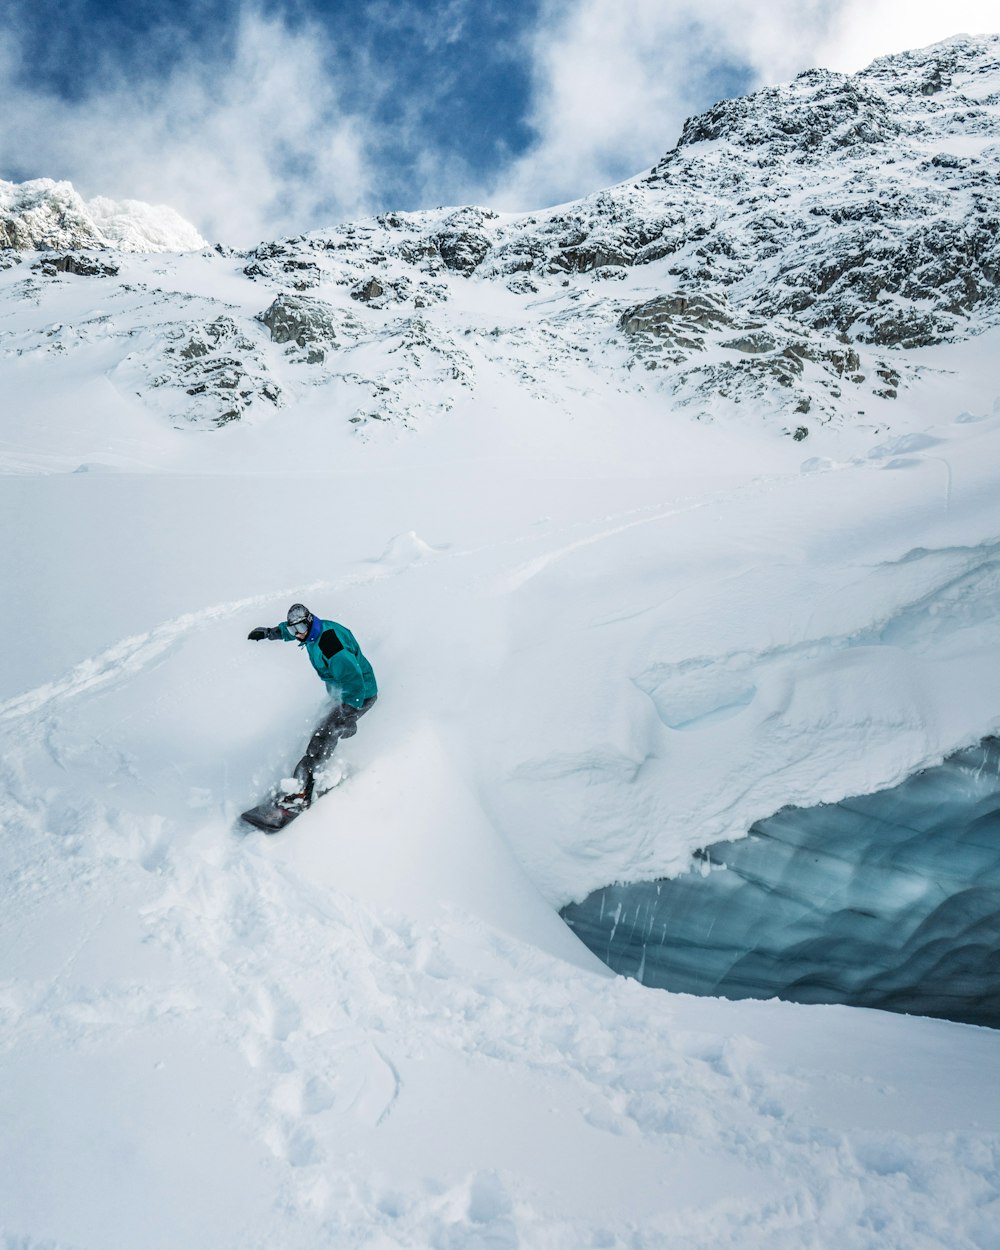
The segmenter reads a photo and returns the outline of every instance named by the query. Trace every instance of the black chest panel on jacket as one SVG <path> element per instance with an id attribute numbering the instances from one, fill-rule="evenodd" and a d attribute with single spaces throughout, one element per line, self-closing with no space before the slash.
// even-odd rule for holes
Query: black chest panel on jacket
<path id="1" fill-rule="evenodd" d="M 321 651 L 328 660 L 343 649 L 343 645 L 334 630 L 328 629 L 321 634 L 318 640 L 318 644 Z"/>

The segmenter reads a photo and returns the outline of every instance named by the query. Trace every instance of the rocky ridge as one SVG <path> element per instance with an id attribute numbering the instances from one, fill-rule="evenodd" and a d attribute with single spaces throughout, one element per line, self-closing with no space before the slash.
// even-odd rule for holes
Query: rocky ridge
<path id="1" fill-rule="evenodd" d="M 479 207 L 380 216 L 237 253 L 221 247 L 181 262 L 113 273 L 122 257 L 88 258 L 81 249 L 107 245 L 107 214 L 99 245 L 67 210 L 57 230 L 50 213 L 26 243 L 6 225 L 8 244 L 49 248 L 39 263 L 29 253 L 8 251 L 4 302 L 27 296 L 40 311 L 39 324 L 14 335 L 0 319 L 0 353 L 53 350 L 44 315 L 58 305 L 57 285 L 82 279 L 122 308 L 107 330 L 127 349 L 110 373 L 178 423 L 217 424 L 272 409 L 310 388 L 329 386 L 338 412 L 365 434 L 382 424 L 416 426 L 501 372 L 529 394 L 565 403 L 567 393 L 593 386 L 662 393 L 665 407 L 681 407 L 696 416 L 727 406 L 801 439 L 818 423 L 849 420 L 891 425 L 893 400 L 920 370 L 920 349 L 965 338 L 997 323 L 1000 310 L 1000 36 L 955 39 L 928 49 L 881 59 L 855 76 L 810 70 L 790 83 L 719 104 L 687 122 L 676 145 L 644 176 L 555 210 L 510 216 Z M 217 270 L 230 296 L 225 303 L 189 296 L 186 273 L 193 263 Z M 23 264 L 40 263 L 40 276 L 20 277 Z"/>

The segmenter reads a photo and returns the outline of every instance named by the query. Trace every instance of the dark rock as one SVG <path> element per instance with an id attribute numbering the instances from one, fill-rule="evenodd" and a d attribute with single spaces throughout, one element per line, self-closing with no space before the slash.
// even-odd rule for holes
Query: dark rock
<path id="1" fill-rule="evenodd" d="M 313 262 L 294 259 L 288 259 L 283 262 L 281 266 L 282 273 L 291 277 L 291 284 L 295 290 L 305 290 L 316 286 L 319 282 L 319 266 Z"/>
<path id="2" fill-rule="evenodd" d="M 441 255 L 438 246 L 432 239 L 420 238 L 420 239 L 402 241 L 399 246 L 399 255 L 406 262 L 413 265 L 425 265 L 429 261 L 440 261 Z"/>
<path id="3" fill-rule="evenodd" d="M 369 303 L 382 297 L 385 293 L 385 289 L 376 277 L 372 276 L 353 287 L 350 292 L 351 298 L 362 302 Z"/>
<path id="4" fill-rule="evenodd" d="M 900 307 L 894 304 L 886 304 L 881 308 L 868 314 L 857 328 L 857 337 L 860 342 L 875 344 L 885 347 L 898 347 L 906 349 L 931 346 L 942 341 L 955 326 L 944 324 L 938 317 L 913 308 Z"/>
<path id="5" fill-rule="evenodd" d="M 726 139 L 744 148 L 765 148 L 768 160 L 795 152 L 800 158 L 812 158 L 849 147 L 880 145 L 893 140 L 902 130 L 883 97 L 848 76 L 821 70 L 808 70 L 791 84 L 763 90 L 742 98 L 724 100 L 700 116 L 686 120 L 675 152 L 699 143 Z"/>
<path id="6" fill-rule="evenodd" d="M 446 267 L 452 270 L 466 274 L 473 272 L 484 260 L 491 248 L 491 239 L 484 228 L 486 223 L 497 219 L 497 214 L 492 211 L 470 206 L 453 212 L 442 224 L 442 228 L 433 240 Z"/>
<path id="7" fill-rule="evenodd" d="M 475 270 L 482 262 L 489 251 L 490 241 L 485 235 L 469 231 L 456 231 L 440 234 L 436 240 L 438 250 L 447 268 L 467 274 Z"/>
<path id="8" fill-rule="evenodd" d="M 231 317 L 223 315 L 199 326 L 178 326 L 170 331 L 164 355 L 178 363 L 168 372 L 150 378 L 151 387 L 179 386 L 187 396 L 199 402 L 185 416 L 194 422 L 208 421 L 216 427 L 238 419 L 260 396 L 278 405 L 282 394 L 277 384 L 262 376 L 255 345 Z"/>
<path id="9" fill-rule="evenodd" d="M 316 285 L 319 277 L 319 270 L 315 262 L 304 260 L 295 255 L 295 239 L 262 243 L 247 254 L 249 261 L 242 273 L 253 279 L 266 278 L 286 284 L 291 277 L 291 285 L 296 289 L 304 289 Z"/>
<path id="10" fill-rule="evenodd" d="M 619 327 L 628 335 L 650 336 L 678 346 L 693 347 L 702 346 L 703 340 L 699 331 L 733 326 L 733 317 L 724 300 L 704 294 L 662 296 L 626 310 L 619 318 Z"/>
<path id="11" fill-rule="evenodd" d="M 276 241 L 259 244 L 250 254 L 255 259 L 261 261 L 268 260 L 287 255 L 289 254 L 289 248 L 283 243 Z"/>
<path id="12" fill-rule="evenodd" d="M 101 262 L 91 256 L 83 254 L 67 254 L 59 257 L 47 257 L 31 267 L 48 276 L 53 276 L 58 273 L 66 273 L 79 276 L 88 276 L 111 277 L 119 274 L 119 265 Z"/>
<path id="13" fill-rule="evenodd" d="M 720 346 L 749 354 L 761 354 L 775 351 L 779 345 L 777 339 L 772 335 L 766 332 L 756 332 L 725 341 Z"/>
<path id="14" fill-rule="evenodd" d="M 558 270 L 583 273 L 606 267 L 630 266 L 633 261 L 633 253 L 614 249 L 610 247 L 590 246 L 577 246 L 562 251 L 549 263 L 552 271 Z"/>
<path id="15" fill-rule="evenodd" d="M 272 341 L 279 344 L 290 343 L 302 349 L 309 349 L 307 363 L 320 363 L 325 357 L 325 349 L 335 345 L 337 340 L 336 315 L 332 307 L 324 302 L 310 296 L 282 294 L 257 318 L 269 329 Z"/>
<path id="16" fill-rule="evenodd" d="M 842 377 L 845 373 L 856 374 L 860 368 L 860 358 L 857 352 L 852 349 L 842 351 L 832 350 L 826 353 L 826 358 L 837 374 Z"/>

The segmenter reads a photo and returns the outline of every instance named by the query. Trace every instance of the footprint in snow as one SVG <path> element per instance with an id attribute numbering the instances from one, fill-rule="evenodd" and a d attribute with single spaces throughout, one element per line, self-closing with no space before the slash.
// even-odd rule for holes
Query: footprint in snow
<path id="1" fill-rule="evenodd" d="M 269 991 L 261 991 L 259 995 L 260 1016 L 265 1031 L 276 1041 L 285 1041 L 294 1032 L 301 1027 L 302 1021 L 301 1013 L 297 1005 L 278 990 L 273 988 Z"/>

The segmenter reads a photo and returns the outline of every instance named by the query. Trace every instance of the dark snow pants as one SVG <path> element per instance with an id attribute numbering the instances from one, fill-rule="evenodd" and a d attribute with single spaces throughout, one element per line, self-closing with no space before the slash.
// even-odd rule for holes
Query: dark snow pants
<path id="1" fill-rule="evenodd" d="M 371 697 L 359 708 L 346 704 L 339 704 L 326 716 L 312 735 L 304 755 L 294 770 L 294 776 L 300 781 L 307 798 L 311 800 L 315 773 L 332 755 L 340 739 L 353 736 L 357 731 L 357 721 L 376 703 L 376 697 Z"/>

